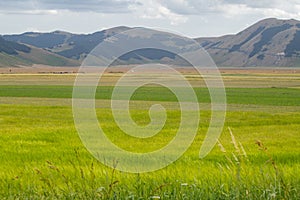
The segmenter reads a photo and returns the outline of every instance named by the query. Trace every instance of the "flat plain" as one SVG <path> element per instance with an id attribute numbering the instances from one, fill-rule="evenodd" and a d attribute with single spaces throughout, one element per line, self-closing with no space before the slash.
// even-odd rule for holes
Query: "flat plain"
<path id="1" fill-rule="evenodd" d="M 42 74 L 34 73 L 0 74 L 0 183 L 0 198 L 5 199 L 172 199 L 300 199 L 300 193 L 300 87 L 300 70 L 276 70 L 272 69 L 258 70 L 235 70 L 221 70 L 226 89 L 228 106 L 224 128 L 218 143 L 210 154 L 203 159 L 199 159 L 199 151 L 209 125 L 211 115 L 209 94 L 202 77 L 189 70 L 181 70 L 193 86 L 200 105 L 200 124 L 194 142 L 181 158 L 167 167 L 155 172 L 140 174 L 123 173 L 105 166 L 96 160 L 84 147 L 75 128 L 72 112 L 72 91 L 76 74 Z M 149 123 L 148 109 L 141 105 L 161 104 L 167 108 L 167 120 L 163 130 L 154 137 L 146 139 L 137 139 L 123 133 L 115 123 L 110 108 L 110 99 L 114 84 L 123 74 L 118 68 L 104 75 L 102 84 L 98 86 L 96 97 L 96 110 L 100 124 L 110 140 L 123 149 L 135 152 L 149 152 L 163 147 L 173 138 L 180 122 L 180 113 L 176 97 L 166 88 L 150 86 L 142 87 L 133 95 L 131 105 L 131 115 L 137 124 L 144 125 Z"/>

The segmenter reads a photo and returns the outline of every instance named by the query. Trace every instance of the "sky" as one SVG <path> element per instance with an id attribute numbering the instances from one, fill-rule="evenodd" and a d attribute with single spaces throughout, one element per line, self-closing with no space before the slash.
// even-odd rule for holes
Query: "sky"
<path id="1" fill-rule="evenodd" d="M 296 19 L 300 20 L 300 0 L 80 0 L 0 0 L 0 34 L 16 34 L 30 31 L 43 32 L 48 32 L 58 30 L 66 31 L 74 33 L 90 33 L 117 26 L 142 27 L 153 28 L 179 34 L 184 36 L 193 37 L 219 36 L 229 34 L 235 34 L 258 21 L 265 18 Z"/>

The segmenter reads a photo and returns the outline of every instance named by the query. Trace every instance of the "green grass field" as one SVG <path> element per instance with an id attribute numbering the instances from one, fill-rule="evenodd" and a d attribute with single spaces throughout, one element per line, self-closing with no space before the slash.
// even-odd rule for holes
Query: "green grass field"
<path id="1" fill-rule="evenodd" d="M 191 146 L 180 159 L 162 170 L 141 174 L 131 174 L 117 171 L 105 166 L 92 157 L 82 144 L 75 129 L 72 112 L 72 82 L 74 77 L 67 75 L 48 76 L 40 75 L 0 75 L 0 189 L 0 199 L 7 199 L 197 199 L 300 199 L 300 193 L 300 82 L 300 76 L 287 76 L 271 75 L 257 76 L 244 74 L 224 76 L 228 101 L 228 107 L 225 125 L 219 143 L 207 157 L 199 160 L 199 151 L 209 124 L 211 114 L 209 110 L 210 99 L 206 87 L 195 87 L 201 110 L 201 120 L 196 138 Z M 132 98 L 131 115 L 138 124 L 144 125 L 149 122 L 148 110 L 140 105 L 162 103 L 167 109 L 168 119 L 164 128 L 158 135 L 147 139 L 137 139 L 124 134 L 115 124 L 109 106 L 109 99 L 113 88 L 109 83 L 109 74 L 105 86 L 98 87 L 96 98 L 96 109 L 100 123 L 109 138 L 120 147 L 129 151 L 140 152 L 148 152 L 163 147 L 175 136 L 180 120 L 180 112 L 174 95 L 164 88 L 156 87 L 145 87 L 138 90 Z M 117 75 L 111 75 L 112 80 Z M 197 81 L 195 77 L 190 81 Z"/>

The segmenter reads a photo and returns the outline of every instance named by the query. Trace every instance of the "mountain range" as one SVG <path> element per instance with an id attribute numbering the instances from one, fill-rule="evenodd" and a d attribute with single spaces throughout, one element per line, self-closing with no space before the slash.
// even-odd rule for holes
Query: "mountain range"
<path id="1" fill-rule="evenodd" d="M 295 67 L 300 66 L 300 21 L 294 20 L 282 20 L 271 18 L 260 21 L 246 29 L 234 35 L 228 35 L 219 37 L 203 38 L 194 38 L 211 56 L 218 66 L 243 67 L 266 66 Z M 0 39 L 0 66 L 14 66 L 40 64 L 58 66 L 78 66 L 87 55 L 101 42 L 107 38 L 124 31 L 130 30 L 132 28 L 121 26 L 89 34 L 76 34 L 60 31 L 56 31 L 49 33 L 28 32 L 16 35 L 3 35 Z M 123 62 L 120 64 L 126 64 L 129 60 L 137 63 L 146 60 L 162 60 L 170 62 L 175 56 L 167 52 L 150 49 L 143 49 L 122 57 Z M 154 36 L 153 40 L 158 39 Z"/>
<path id="2" fill-rule="evenodd" d="M 36 47 L 15 42 L 11 41 L 8 41 L 0 37 L 0 67 L 17 66 L 30 66 L 34 64 L 50 65 L 55 66 L 72 66 L 79 65 L 80 62 L 76 60 L 70 59 L 67 58 L 59 55 Z"/>
<path id="3" fill-rule="evenodd" d="M 271 19 L 266 19 L 259 22 L 242 31 L 235 35 L 229 35 L 213 38 L 198 38 L 196 39 L 200 44 L 204 48 L 208 51 L 217 64 L 223 66 L 234 66 L 238 67 L 249 66 L 300 66 L 300 21 L 294 20 L 281 20 L 270 18 Z"/>

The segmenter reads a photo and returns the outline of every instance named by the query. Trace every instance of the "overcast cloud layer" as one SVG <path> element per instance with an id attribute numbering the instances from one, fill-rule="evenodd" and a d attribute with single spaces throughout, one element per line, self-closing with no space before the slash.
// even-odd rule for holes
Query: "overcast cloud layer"
<path id="1" fill-rule="evenodd" d="M 174 30 L 190 36 L 218 35 L 236 32 L 261 19 L 269 17 L 300 19 L 300 0 L 192 0 L 89 0 L 12 0 L 8 1 L 0 0 L 0 21 L 2 29 L 1 33 L 22 32 L 31 29 L 46 31 L 54 29 L 64 29 L 75 32 L 87 32 L 120 25 L 155 27 Z"/>

